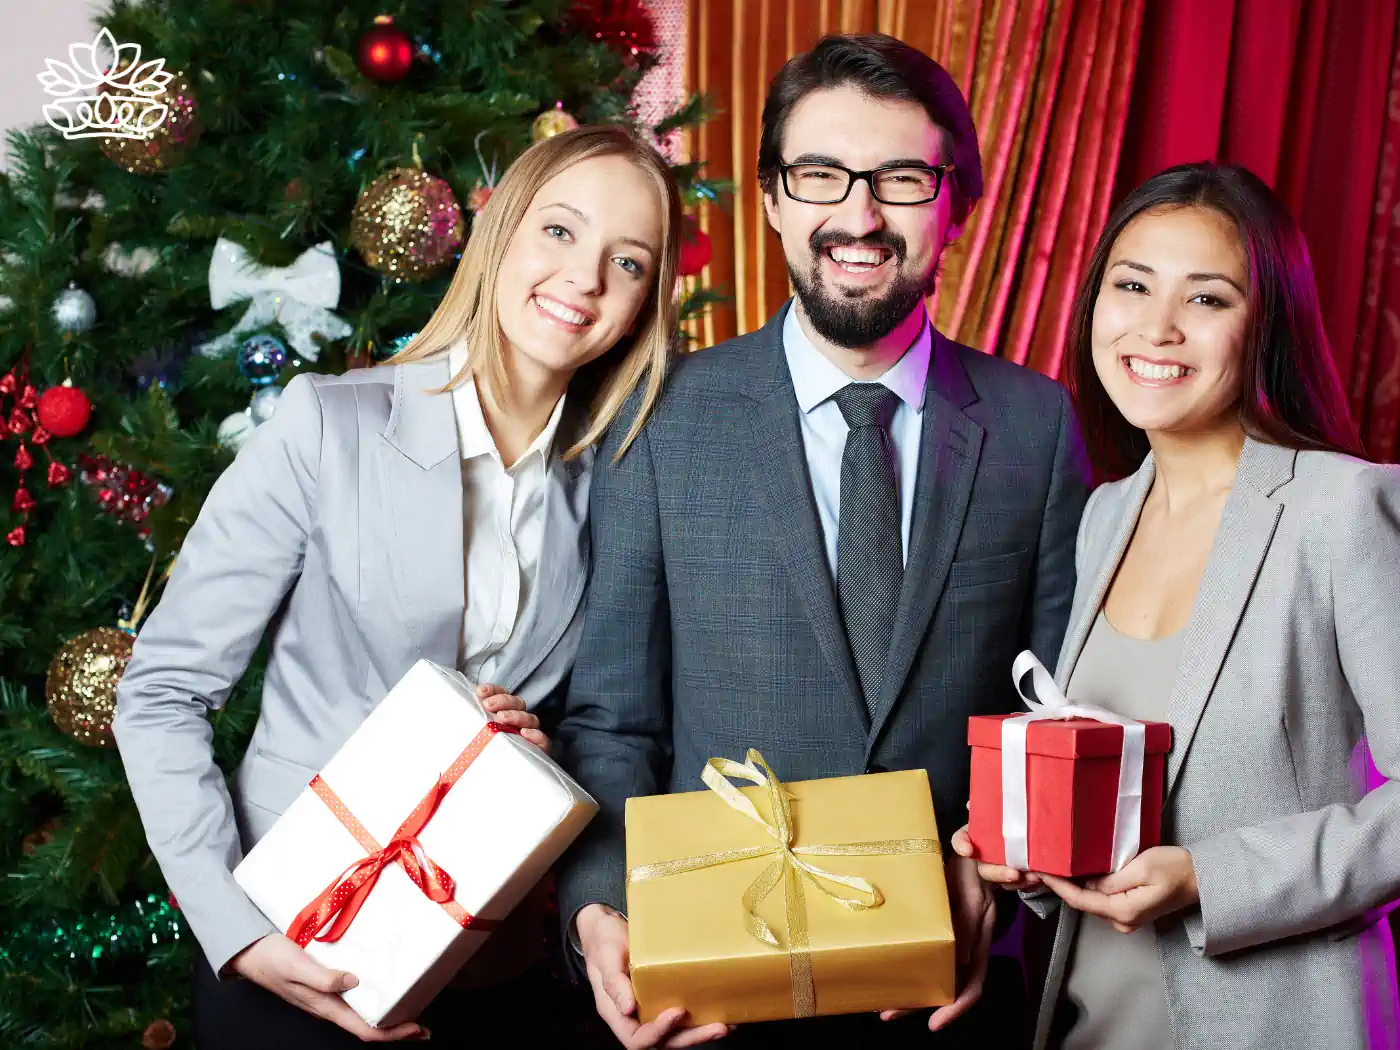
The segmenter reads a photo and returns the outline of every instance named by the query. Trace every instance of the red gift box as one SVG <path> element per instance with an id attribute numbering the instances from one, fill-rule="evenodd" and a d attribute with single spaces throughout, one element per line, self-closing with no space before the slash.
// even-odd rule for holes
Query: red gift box
<path id="1" fill-rule="evenodd" d="M 1110 871 L 1124 728 L 1087 719 L 1043 720 L 1030 723 L 1026 736 L 1028 856 L 1030 870 L 1068 877 L 1100 875 Z M 971 716 L 968 733 L 971 755 L 969 834 L 979 860 L 997 864 L 1005 863 L 1002 780 L 1002 721 L 1015 715 Z M 1161 843 L 1165 756 L 1171 745 L 1171 725 L 1161 722 L 1145 722 L 1144 772 L 1142 792 L 1140 851 Z"/>

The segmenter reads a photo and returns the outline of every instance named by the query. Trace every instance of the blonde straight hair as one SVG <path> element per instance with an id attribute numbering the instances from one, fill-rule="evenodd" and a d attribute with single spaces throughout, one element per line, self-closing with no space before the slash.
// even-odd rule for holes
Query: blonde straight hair
<path id="1" fill-rule="evenodd" d="M 637 318 L 632 333 L 584 368 L 595 391 L 585 435 L 564 456 L 571 459 L 599 440 L 617 418 L 628 398 L 645 378 L 645 394 L 618 453 L 619 457 L 635 440 L 660 397 L 678 329 L 679 302 L 676 295 L 682 213 L 680 194 L 671 171 L 653 148 L 621 125 L 583 126 L 543 140 L 527 149 L 504 174 L 484 209 L 476 216 L 459 266 L 440 305 L 415 339 L 385 363 L 398 364 L 422 360 L 444 352 L 464 338 L 467 348 L 467 363 L 443 389 L 447 391 L 476 376 L 482 379 L 492 400 L 499 404 L 509 383 L 503 355 L 506 342 L 496 307 L 498 275 L 508 247 L 538 190 L 549 180 L 574 164 L 598 156 L 624 156 L 653 179 L 664 210 L 663 242 L 652 290 Z"/>

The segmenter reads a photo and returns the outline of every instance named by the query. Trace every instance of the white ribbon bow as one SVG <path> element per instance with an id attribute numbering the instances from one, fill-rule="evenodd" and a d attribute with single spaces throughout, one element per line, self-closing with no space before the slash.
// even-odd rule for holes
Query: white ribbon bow
<path id="1" fill-rule="evenodd" d="M 220 236 L 213 251 L 208 276 L 211 306 L 217 310 L 238 301 L 251 300 L 246 312 L 230 332 L 198 347 L 202 355 L 217 358 L 234 347 L 243 335 L 278 322 L 298 356 L 314 362 L 320 353 L 316 335 L 327 341 L 345 337 L 353 330 L 349 324 L 331 312 L 338 304 L 340 292 L 340 270 L 332 242 L 325 241 L 305 251 L 288 267 L 263 266 L 254 262 L 245 247 Z"/>
<path id="2" fill-rule="evenodd" d="M 1006 719 L 1001 723 L 1002 801 L 1003 834 L 1007 866 L 1022 870 L 1029 869 L 1026 737 L 1029 725 L 1035 721 L 1084 718 L 1124 727 L 1123 755 L 1120 765 L 1110 870 L 1117 871 L 1137 855 L 1140 844 L 1146 727 L 1138 721 L 1097 706 L 1071 703 L 1039 660 L 1028 650 L 1016 657 L 1012 671 L 1016 688 L 1030 713 Z M 1022 687 L 1029 672 L 1031 696 Z"/>

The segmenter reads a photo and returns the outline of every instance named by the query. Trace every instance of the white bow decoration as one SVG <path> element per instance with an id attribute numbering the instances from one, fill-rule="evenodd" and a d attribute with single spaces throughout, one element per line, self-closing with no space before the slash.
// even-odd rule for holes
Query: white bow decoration
<path id="1" fill-rule="evenodd" d="M 232 349 L 244 334 L 262 329 L 275 322 L 281 326 L 297 356 L 314 362 L 320 353 L 316 335 L 327 341 L 349 336 L 353 328 L 331 311 L 338 305 L 340 290 L 340 270 L 332 242 L 325 241 L 303 252 L 291 265 L 284 267 L 263 266 L 253 261 L 248 251 L 237 243 L 220 236 L 212 254 L 208 278 L 211 306 L 217 310 L 238 301 L 251 300 L 246 312 L 230 332 L 198 347 L 203 356 L 218 357 Z"/>
<path id="2" fill-rule="evenodd" d="M 1001 722 L 1002 806 L 1003 834 L 1007 866 L 1022 870 L 1029 869 L 1026 737 L 1029 725 L 1034 721 L 1088 719 L 1124 727 L 1123 753 L 1120 765 L 1110 870 L 1118 871 L 1138 853 L 1140 844 L 1145 752 L 1145 724 L 1097 706 L 1072 703 L 1057 686 L 1051 674 L 1030 651 L 1023 652 L 1015 659 L 1012 672 L 1017 691 L 1030 713 L 1006 719 Z M 1030 696 L 1022 685 L 1029 673 Z"/>

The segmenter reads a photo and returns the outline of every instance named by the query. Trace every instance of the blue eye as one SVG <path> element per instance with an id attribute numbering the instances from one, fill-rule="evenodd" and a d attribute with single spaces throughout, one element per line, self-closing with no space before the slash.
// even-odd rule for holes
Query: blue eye
<path id="1" fill-rule="evenodd" d="M 572 235 L 566 227 L 556 223 L 550 223 L 543 227 L 544 231 L 550 238 L 558 240 L 570 240 Z"/>
<path id="2" fill-rule="evenodd" d="M 644 268 L 637 261 L 627 257 L 618 257 L 613 260 L 618 263 L 625 271 L 634 276 L 641 276 L 644 272 Z"/>

